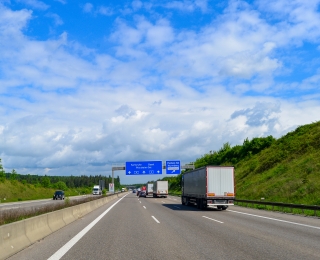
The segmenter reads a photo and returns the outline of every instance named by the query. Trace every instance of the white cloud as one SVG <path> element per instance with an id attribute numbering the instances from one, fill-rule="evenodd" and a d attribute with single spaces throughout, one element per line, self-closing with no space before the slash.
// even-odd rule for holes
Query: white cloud
<path id="1" fill-rule="evenodd" d="M 49 13 L 48 15 L 47 13 L 47 16 L 53 18 L 54 21 L 56 26 L 62 25 L 63 23 L 63 21 L 59 15 L 53 13 Z"/>
<path id="2" fill-rule="evenodd" d="M 317 31 L 311 20 L 299 18 L 299 28 L 305 28 L 312 32 L 312 36 L 301 33 L 288 33 L 297 28 L 298 23 L 270 23 L 256 10 L 252 10 L 249 5 L 242 3 L 231 7 L 210 23 L 198 30 L 188 29 L 181 30 L 174 28 L 168 17 L 160 16 L 136 16 L 130 21 L 118 18 L 111 35 L 105 37 L 112 42 L 112 47 L 103 53 L 89 48 L 69 39 L 67 31 L 58 37 L 39 41 L 24 34 L 25 29 L 32 18 L 32 12 L 27 10 L 13 11 L 0 5 L 0 41 L 3 47 L 0 51 L 0 93 L 1 97 L 0 108 L 0 150 L 5 168 L 15 168 L 19 173 L 50 174 L 109 174 L 112 163 L 134 160 L 181 159 L 183 163 L 192 161 L 211 150 L 218 150 L 224 143 L 241 144 L 244 139 L 272 134 L 277 138 L 295 126 L 318 120 L 319 97 L 316 91 L 319 80 L 318 71 L 301 81 L 279 84 L 274 78 L 287 68 L 281 53 L 283 49 L 290 52 L 294 45 L 291 41 L 310 39 L 316 39 Z M 278 96 L 284 88 L 302 92 L 298 99 Z M 203 11 L 208 9 L 206 1 L 185 2 L 181 4 L 201 7 Z M 87 3 L 82 11 L 92 13 L 98 10 L 91 3 Z M 143 3 L 136 1 L 131 4 L 137 10 Z M 243 94 L 255 90 L 253 97 Z"/>
<path id="3" fill-rule="evenodd" d="M 41 1 L 35 0 L 15 0 L 18 2 L 22 2 L 20 3 L 26 4 L 26 5 L 36 9 L 43 10 L 47 10 L 50 6 Z"/>
<path id="4" fill-rule="evenodd" d="M 104 15 L 109 16 L 113 14 L 113 11 L 109 8 L 104 6 L 100 6 L 97 10 L 97 13 Z"/>
<path id="5" fill-rule="evenodd" d="M 83 7 L 83 11 L 86 13 L 91 13 L 93 9 L 93 4 L 91 3 L 85 3 L 85 5 Z"/>
<path id="6" fill-rule="evenodd" d="M 206 0 L 185 0 L 181 1 L 171 1 L 163 6 L 169 9 L 177 9 L 181 11 L 188 12 L 192 12 L 196 10 L 197 8 L 201 9 L 202 12 L 206 12 L 208 8 L 208 1 Z"/>

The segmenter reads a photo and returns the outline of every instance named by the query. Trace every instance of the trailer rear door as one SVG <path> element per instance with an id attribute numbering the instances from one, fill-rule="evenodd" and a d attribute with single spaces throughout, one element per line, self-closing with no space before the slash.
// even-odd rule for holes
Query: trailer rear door
<path id="1" fill-rule="evenodd" d="M 234 168 L 232 167 L 208 167 L 207 170 L 207 195 L 208 197 L 215 196 L 231 196 L 233 197 L 235 192 L 234 189 Z"/>

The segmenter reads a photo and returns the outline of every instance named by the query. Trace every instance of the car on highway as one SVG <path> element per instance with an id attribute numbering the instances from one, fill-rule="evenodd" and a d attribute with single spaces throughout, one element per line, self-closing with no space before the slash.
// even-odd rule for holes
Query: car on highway
<path id="1" fill-rule="evenodd" d="M 53 200 L 59 200 L 57 199 L 64 200 L 65 198 L 64 191 L 60 190 L 59 190 L 55 191 L 55 192 L 53 196 Z"/>
<path id="2" fill-rule="evenodd" d="M 142 190 L 144 191 L 140 191 L 139 196 L 140 197 L 146 197 L 146 191 Z"/>
<path id="3" fill-rule="evenodd" d="M 136 189 L 135 188 L 132 192 L 132 193 L 136 193 Z"/>

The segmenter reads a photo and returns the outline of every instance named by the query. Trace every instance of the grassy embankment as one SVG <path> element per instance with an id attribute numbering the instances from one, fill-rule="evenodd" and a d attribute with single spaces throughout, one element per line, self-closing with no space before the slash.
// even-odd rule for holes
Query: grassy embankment
<path id="1" fill-rule="evenodd" d="M 253 155 L 248 154 L 244 159 L 235 158 L 238 163 L 223 162 L 221 165 L 235 166 L 236 199 L 259 200 L 264 197 L 264 201 L 311 205 L 320 205 L 320 122 L 310 124 L 301 126 L 295 130 L 274 141 L 270 146 Z M 173 189 L 169 188 L 171 193 L 177 195 L 181 195 L 181 192 L 178 178 L 167 178 Z M 304 214 L 313 215 L 313 211 L 305 211 Z M 294 210 L 295 213 L 301 213 L 301 210 Z M 206 155 L 198 160 L 203 160 Z M 289 208 L 284 210 L 290 212 Z M 271 209 L 273 207 L 266 207 Z"/>
<path id="2" fill-rule="evenodd" d="M 246 199 L 259 200 L 264 197 L 265 201 L 312 205 L 320 205 L 320 121 L 312 124 L 302 126 L 280 138 L 269 147 L 263 150 L 259 153 L 251 157 L 241 161 L 235 165 L 236 183 L 236 194 L 238 199 Z"/>
<path id="3" fill-rule="evenodd" d="M 54 193 L 55 189 L 51 188 L 38 187 L 34 185 L 30 184 L 23 184 L 19 181 L 15 181 L 5 180 L 4 182 L 0 182 L 0 203 L 7 202 L 12 202 L 30 200 L 35 200 L 39 199 L 52 198 Z M 67 189 L 65 192 L 65 197 L 79 195 L 79 190 L 75 189 Z"/>

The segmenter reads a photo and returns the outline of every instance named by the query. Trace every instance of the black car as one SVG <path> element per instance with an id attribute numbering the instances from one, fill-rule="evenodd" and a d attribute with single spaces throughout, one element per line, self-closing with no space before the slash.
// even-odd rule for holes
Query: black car
<path id="1" fill-rule="evenodd" d="M 55 191 L 55 192 L 53 196 L 53 200 L 58 200 L 59 199 L 64 200 L 65 196 L 64 195 L 64 191 L 60 190 L 59 190 Z"/>
<path id="2" fill-rule="evenodd" d="M 146 197 L 146 191 L 140 191 L 139 196 L 140 197 Z"/>

